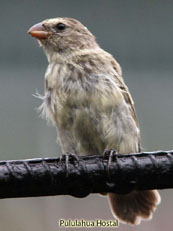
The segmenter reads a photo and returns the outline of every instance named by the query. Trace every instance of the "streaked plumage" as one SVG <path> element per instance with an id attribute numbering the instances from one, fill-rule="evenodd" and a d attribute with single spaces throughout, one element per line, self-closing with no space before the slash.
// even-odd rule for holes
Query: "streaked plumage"
<path id="1" fill-rule="evenodd" d="M 124 82 L 120 66 L 112 56 L 99 47 L 93 35 L 81 23 L 74 19 L 66 18 L 57 18 L 43 21 L 41 24 L 31 28 L 29 32 L 35 37 L 39 38 L 39 42 L 47 55 L 49 64 L 45 76 L 45 99 L 42 106 L 47 118 L 51 119 L 57 128 L 60 141 L 63 152 L 80 153 L 87 155 L 92 154 L 102 154 L 105 149 L 115 149 L 119 153 L 140 152 L 140 133 L 133 101 L 128 89 Z M 124 222 L 132 224 L 139 224 L 141 219 L 146 219 L 151 217 L 153 211 L 160 200 L 158 191 L 151 191 L 133 192 L 126 195 L 119 195 L 108 192 L 108 196 L 112 209 L 114 215 Z M 40 27 L 37 37 L 37 33 L 36 27 Z M 57 29 L 63 27 L 64 24 L 66 29 Z"/>

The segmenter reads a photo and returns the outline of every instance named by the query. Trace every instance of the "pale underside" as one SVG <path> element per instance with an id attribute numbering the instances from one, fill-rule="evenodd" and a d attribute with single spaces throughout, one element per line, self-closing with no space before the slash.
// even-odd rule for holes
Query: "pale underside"
<path id="1" fill-rule="evenodd" d="M 121 153 L 125 153 L 136 152 L 140 150 L 140 138 L 138 125 L 132 99 L 125 84 L 121 76 L 121 71 L 119 66 L 114 59 L 110 55 L 106 53 L 110 64 L 105 66 L 103 65 L 98 68 L 93 69 L 90 61 L 81 64 L 80 61 L 76 62 L 72 61 L 67 63 L 50 63 L 45 76 L 46 86 L 45 99 L 42 106 L 46 116 L 54 122 L 58 130 L 58 133 L 63 152 L 78 153 L 87 155 L 90 154 L 102 154 L 105 149 L 114 149 Z M 86 67 L 85 76 L 83 73 L 83 68 Z M 93 54 L 92 62 L 96 61 Z"/>

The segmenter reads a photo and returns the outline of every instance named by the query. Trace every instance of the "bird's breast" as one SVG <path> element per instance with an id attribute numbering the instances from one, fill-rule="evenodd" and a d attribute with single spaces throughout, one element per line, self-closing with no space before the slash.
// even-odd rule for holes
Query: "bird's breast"
<path id="1" fill-rule="evenodd" d="M 55 64 L 53 63 L 48 66 L 45 76 L 45 84 L 46 94 L 50 98 L 46 100 L 46 106 L 54 119 L 58 120 L 58 123 L 64 119 L 62 118 L 68 117 L 75 111 L 84 111 L 89 110 L 99 114 L 104 112 L 109 114 L 115 106 L 120 105 L 123 101 L 123 97 L 120 89 L 116 86 L 115 81 L 112 76 L 107 76 L 101 73 L 92 73 L 88 74 L 83 71 L 80 66 L 76 66 L 72 64 Z"/>

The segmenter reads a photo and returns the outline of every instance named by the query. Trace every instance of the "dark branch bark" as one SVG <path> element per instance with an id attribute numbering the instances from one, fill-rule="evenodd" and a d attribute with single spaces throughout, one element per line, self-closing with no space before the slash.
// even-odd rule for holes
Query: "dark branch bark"
<path id="1" fill-rule="evenodd" d="M 9 161 L 0 161 L 0 198 L 30 197 L 37 196 L 64 195 L 71 195 L 77 197 L 85 197 L 91 193 L 106 192 L 114 192 L 123 194 L 135 190 L 162 189 L 173 188 L 173 151 L 161 151 L 150 153 L 139 153 L 123 155 L 118 155 L 114 156 L 112 161 L 108 168 L 109 150 L 105 156 L 83 156 L 79 157 L 79 160 L 70 155 L 69 158 L 68 165 L 64 158 L 51 158 Z"/>

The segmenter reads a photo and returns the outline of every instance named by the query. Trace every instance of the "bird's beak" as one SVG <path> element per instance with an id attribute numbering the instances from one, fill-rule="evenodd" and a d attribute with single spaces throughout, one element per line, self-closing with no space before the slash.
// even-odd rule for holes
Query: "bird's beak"
<path id="1" fill-rule="evenodd" d="M 38 23 L 38 24 L 33 25 L 28 31 L 29 34 L 34 37 L 38 39 L 47 39 L 51 34 L 51 32 L 45 31 L 47 30 L 43 27 L 42 23 Z"/>

